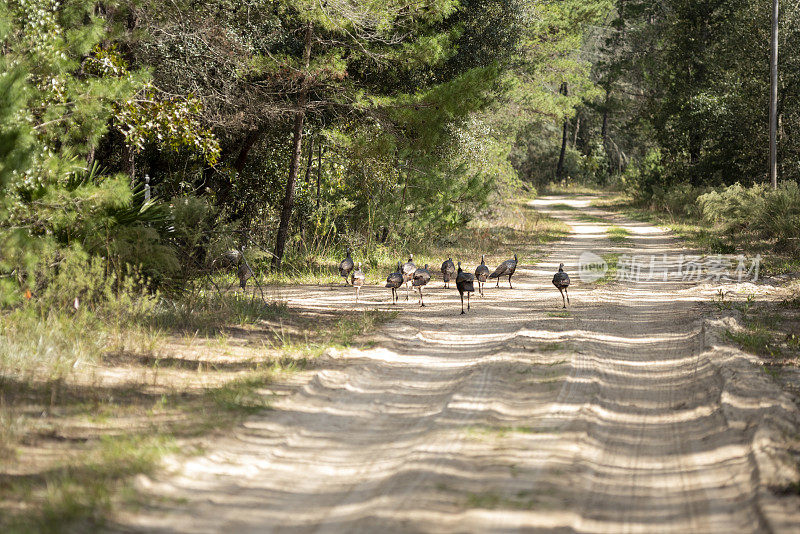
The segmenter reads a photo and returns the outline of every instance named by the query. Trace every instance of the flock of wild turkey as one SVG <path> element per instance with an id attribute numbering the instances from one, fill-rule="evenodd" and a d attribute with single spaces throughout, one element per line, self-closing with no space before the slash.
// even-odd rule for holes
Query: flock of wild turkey
<path id="1" fill-rule="evenodd" d="M 512 259 L 504 261 L 491 273 L 485 262 L 485 256 L 482 256 L 480 265 L 476 268 L 474 274 L 462 270 L 460 261 L 456 267 L 451 257 L 442 263 L 441 270 L 445 288 L 449 288 L 451 280 L 454 280 L 461 299 L 461 314 L 465 314 L 464 305 L 465 293 L 467 298 L 467 310 L 470 310 L 470 294 L 474 292 L 474 284 L 477 280 L 479 293 L 483 297 L 483 288 L 488 279 L 496 279 L 499 288 L 500 278 L 508 276 L 509 287 L 513 289 L 511 279 L 517 269 L 517 255 Z M 398 262 L 395 271 L 388 275 L 385 287 L 390 288 L 392 292 L 392 303 L 396 304 L 399 299 L 398 291 L 405 283 L 407 292 L 405 300 L 409 300 L 410 287 L 418 288 L 419 296 L 419 304 L 424 308 L 423 287 L 431 281 L 431 275 L 427 264 L 419 269 L 413 262 L 413 254 L 410 254 L 407 263 Z M 361 288 L 364 284 L 366 278 L 360 262 L 356 265 L 351 256 L 352 250 L 347 248 L 347 255 L 339 265 L 339 274 L 356 289 L 356 302 L 358 302 Z M 564 271 L 562 262 L 551 283 L 560 291 L 564 309 L 569 301 L 567 289 L 570 284 L 569 276 Z"/>

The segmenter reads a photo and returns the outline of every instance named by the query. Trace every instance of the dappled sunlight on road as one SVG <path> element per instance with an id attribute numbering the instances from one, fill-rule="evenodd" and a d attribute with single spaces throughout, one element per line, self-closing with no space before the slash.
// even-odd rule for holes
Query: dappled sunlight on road
<path id="1" fill-rule="evenodd" d="M 372 337 L 372 347 L 328 353 L 314 377 L 293 396 L 277 400 L 270 411 L 253 418 L 231 435 L 215 441 L 204 456 L 176 462 L 172 473 L 138 481 L 140 490 L 164 498 L 162 504 L 120 518 L 120 527 L 160 532 L 486 532 L 490 531 L 629 532 L 753 532 L 798 525 L 797 496 L 777 496 L 766 491 L 761 451 L 771 443 L 760 423 L 768 420 L 777 426 L 797 419 L 797 409 L 755 371 L 752 376 L 737 351 L 709 342 L 699 303 L 710 291 L 679 279 L 633 283 L 587 284 L 575 277 L 571 289 L 572 306 L 565 312 L 550 279 L 559 262 L 573 269 L 586 248 L 600 253 L 627 250 L 657 254 L 686 253 L 671 237 L 650 226 L 615 220 L 612 225 L 630 230 L 625 246 L 609 242 L 606 223 L 581 221 L 576 214 L 603 216 L 585 197 L 551 197 L 534 201 L 535 207 L 564 219 L 574 229 L 570 238 L 549 247 L 548 259 L 531 266 L 532 249 L 521 250 L 515 290 L 487 285 L 485 298 L 474 297 L 472 311 L 461 317 L 457 292 L 430 285 L 424 310 L 414 300 L 391 307 L 385 288 L 365 287 L 359 308 L 401 309 L 400 316 Z M 325 309 L 352 307 L 349 288 L 320 286 L 269 289 L 293 305 Z"/>

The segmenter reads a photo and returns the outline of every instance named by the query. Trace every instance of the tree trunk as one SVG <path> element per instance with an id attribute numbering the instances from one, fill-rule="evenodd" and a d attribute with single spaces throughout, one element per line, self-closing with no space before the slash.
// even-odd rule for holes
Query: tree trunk
<path id="1" fill-rule="evenodd" d="M 306 27 L 304 58 L 304 65 L 306 72 L 303 78 L 296 111 L 293 130 L 292 153 L 285 194 L 282 205 L 281 219 L 276 238 L 276 245 L 272 265 L 275 270 L 280 269 L 288 233 L 294 202 L 295 184 L 298 173 L 301 155 L 303 128 L 308 95 L 308 86 L 307 73 L 310 63 L 311 46 L 313 27 L 310 21 Z"/>
<path id="2" fill-rule="evenodd" d="M 581 124 L 581 120 L 580 116 L 576 116 L 576 123 L 573 135 L 573 139 L 572 146 L 574 149 L 577 145 L 577 141 Z"/>
<path id="3" fill-rule="evenodd" d="M 605 85 L 606 93 L 604 102 L 601 132 L 602 145 L 606 156 L 609 154 L 608 131 L 608 119 L 609 113 L 610 93 L 611 91 L 610 82 Z M 610 174 L 612 165 L 611 160 L 608 156 L 606 160 L 608 163 L 608 171 Z M 617 165 L 617 173 L 619 170 L 619 165 Z"/>
<path id="4" fill-rule="evenodd" d="M 608 131 L 608 110 L 610 98 L 610 89 L 607 85 L 605 100 L 603 108 L 603 114 L 601 132 L 602 142 L 605 149 L 606 147 Z"/>
<path id="5" fill-rule="evenodd" d="M 135 149 L 126 146 L 124 156 L 125 160 L 124 163 L 125 171 L 128 175 L 130 179 L 130 185 L 132 189 L 135 185 L 135 176 L 136 172 L 135 161 Z"/>
<path id="6" fill-rule="evenodd" d="M 320 191 L 321 185 L 322 163 L 322 144 L 320 141 L 318 144 L 318 166 L 317 170 L 316 191 L 316 210 L 319 211 L 320 207 Z"/>
<path id="7" fill-rule="evenodd" d="M 568 128 L 569 122 L 566 117 L 563 122 L 563 128 L 561 149 L 556 171 L 556 179 L 560 181 L 563 177 L 565 153 L 568 137 Z M 568 94 L 567 83 L 563 82 L 561 85 L 560 91 L 565 97 Z"/>
<path id="8" fill-rule="evenodd" d="M 769 171 L 771 183 L 773 188 L 777 188 L 778 175 L 777 162 L 777 111 L 778 89 L 778 40 L 779 0 L 773 0 L 772 36 L 771 49 L 771 59 L 770 63 L 771 75 L 769 118 L 770 122 L 769 126 L 770 136 L 770 154 Z"/>
<path id="9" fill-rule="evenodd" d="M 236 159 L 233 164 L 233 168 L 236 170 L 237 174 L 241 173 L 249 155 L 249 153 L 262 134 L 262 128 L 257 128 L 248 132 L 242 142 L 240 151 Z"/>
<path id="10" fill-rule="evenodd" d="M 310 175 L 312 167 L 313 160 L 314 139 L 312 135 L 309 140 L 307 166 L 305 174 L 305 180 L 307 184 L 310 179 Z"/>

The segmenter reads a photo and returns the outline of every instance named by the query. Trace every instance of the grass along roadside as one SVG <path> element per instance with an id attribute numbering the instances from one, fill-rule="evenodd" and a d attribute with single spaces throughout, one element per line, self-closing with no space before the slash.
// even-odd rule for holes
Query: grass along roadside
<path id="1" fill-rule="evenodd" d="M 631 219 L 668 228 L 679 237 L 694 247 L 709 253 L 732 253 L 730 247 L 724 244 L 723 239 L 699 219 L 682 218 L 666 213 L 647 209 L 636 205 L 631 198 L 621 192 L 613 195 L 593 201 L 592 205 L 601 208 L 615 211 Z"/>
<path id="2" fill-rule="evenodd" d="M 744 294 L 720 289 L 711 303 L 716 313 L 723 316 L 734 315 L 736 325 L 726 330 L 724 334 L 728 341 L 745 351 L 758 356 L 764 372 L 783 389 L 790 392 L 795 396 L 800 396 L 800 282 L 796 281 L 783 287 L 776 288 L 765 294 Z"/>
<path id="3" fill-rule="evenodd" d="M 789 289 L 790 293 L 788 297 L 781 300 L 768 299 L 758 299 L 752 294 L 734 297 L 720 289 L 713 302 L 718 311 L 735 311 L 739 313 L 741 329 L 726 330 L 726 337 L 746 351 L 765 358 L 771 365 L 779 366 L 798 363 L 800 356 L 800 296 L 800 286 L 796 284 Z"/>
<path id="4" fill-rule="evenodd" d="M 0 331 L 0 531 L 9 533 L 83 531 L 99 527 L 116 504 L 134 505 L 138 498 L 127 488 L 131 475 L 153 471 L 165 453 L 192 453 L 192 438 L 233 426 L 249 414 L 269 408 L 272 387 L 280 387 L 291 374 L 316 364 L 316 357 L 329 347 L 348 347 L 359 337 L 395 316 L 390 312 L 368 311 L 319 315 L 283 308 L 253 315 L 250 302 L 241 310 L 233 300 L 228 329 L 189 333 L 172 332 L 147 325 L 111 325 L 87 312 L 54 314 L 42 319 L 24 310 L 2 316 Z M 216 310 L 214 317 L 222 320 L 222 311 Z"/>
<path id="5" fill-rule="evenodd" d="M 648 209 L 634 203 L 632 199 L 623 193 L 617 193 L 599 198 L 592 202 L 593 206 L 617 212 L 630 219 L 648 223 L 667 228 L 691 247 L 705 254 L 745 254 L 749 256 L 761 255 L 760 276 L 769 276 L 800 271 L 800 257 L 787 252 L 780 253 L 769 243 L 759 240 L 736 239 L 736 235 L 728 235 L 713 225 L 709 224 L 698 217 L 681 216 L 670 213 Z"/>
<path id="6" fill-rule="evenodd" d="M 545 195 L 575 196 L 588 195 L 602 195 L 607 192 L 595 186 L 569 182 L 560 183 L 556 182 L 550 182 L 542 188 L 540 194 Z"/>
<path id="7" fill-rule="evenodd" d="M 575 215 L 575 218 L 583 222 L 603 224 L 608 224 L 607 220 L 601 217 L 594 215 L 582 212 Z"/>
<path id="8" fill-rule="evenodd" d="M 577 210 L 577 208 L 571 205 L 564 203 L 555 203 L 557 204 L 553 204 L 549 205 L 549 208 L 554 210 L 565 211 L 573 211 Z"/>

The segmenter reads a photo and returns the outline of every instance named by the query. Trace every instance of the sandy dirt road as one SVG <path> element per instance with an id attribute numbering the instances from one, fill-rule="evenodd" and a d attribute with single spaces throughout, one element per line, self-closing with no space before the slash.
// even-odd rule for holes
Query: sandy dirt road
<path id="1" fill-rule="evenodd" d="M 531 247 L 519 244 L 520 265 L 512 289 L 488 285 L 485 298 L 474 297 L 471 313 L 459 317 L 458 293 L 432 280 L 426 309 L 401 300 L 402 314 L 378 333 L 374 347 L 333 354 L 305 386 L 208 448 L 205 455 L 177 462 L 157 478 L 139 480 L 141 491 L 160 498 L 158 505 L 120 516 L 113 529 L 152 532 L 316 532 L 721 532 L 800 531 L 800 508 L 796 493 L 783 491 L 798 475 L 789 450 L 796 446 L 800 420 L 795 405 L 748 356 L 721 343 L 716 326 L 702 315 L 717 286 L 685 283 L 673 273 L 652 282 L 596 284 L 581 283 L 575 270 L 582 251 L 670 255 L 685 253 L 677 242 L 658 228 L 617 218 L 614 224 L 632 232 L 626 243 L 614 246 L 605 235 L 607 225 L 580 213 L 602 215 L 583 197 L 550 197 L 534 200 L 536 208 L 565 220 L 573 228 L 570 237 L 549 247 L 547 259 L 530 265 Z M 351 293 L 327 288 L 283 288 L 280 295 L 292 305 L 332 308 L 351 306 Z M 560 296 L 549 282 L 560 261 L 573 273 L 572 308 L 563 314 Z M 389 290 L 372 286 L 361 293 L 365 300 L 387 303 Z"/>

